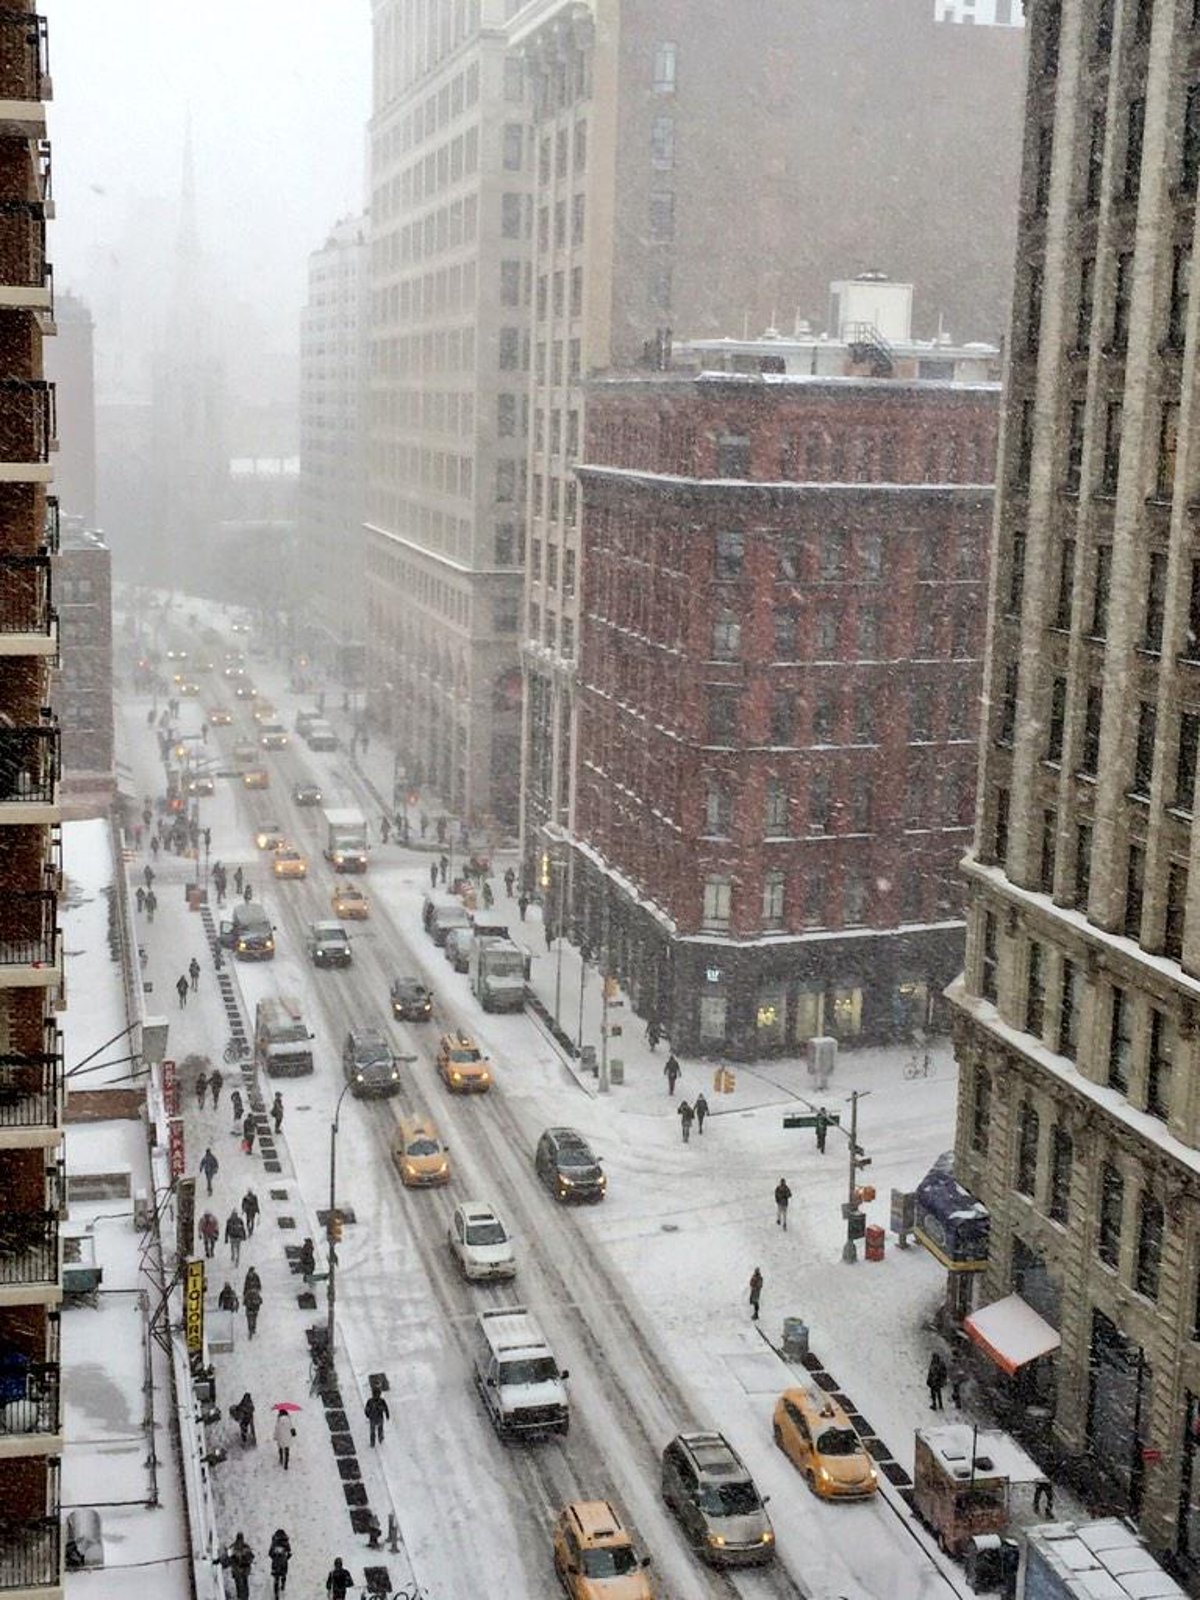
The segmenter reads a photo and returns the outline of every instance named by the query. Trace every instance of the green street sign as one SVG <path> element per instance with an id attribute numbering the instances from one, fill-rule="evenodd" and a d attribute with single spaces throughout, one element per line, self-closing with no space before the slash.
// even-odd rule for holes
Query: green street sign
<path id="1" fill-rule="evenodd" d="M 822 1120 L 826 1126 L 838 1126 L 840 1122 L 840 1113 L 835 1112 L 822 1115 L 818 1113 L 784 1115 L 783 1124 L 784 1129 L 803 1128 L 816 1128 Z"/>

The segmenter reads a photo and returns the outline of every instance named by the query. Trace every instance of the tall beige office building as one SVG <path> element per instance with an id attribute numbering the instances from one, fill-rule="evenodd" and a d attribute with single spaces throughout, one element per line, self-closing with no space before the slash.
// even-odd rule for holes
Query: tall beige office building
<path id="1" fill-rule="evenodd" d="M 520 677 L 517 655 L 523 545 L 523 487 L 528 368 L 528 174 L 522 68 L 507 58 L 503 24 L 515 0 L 375 0 L 369 243 L 370 311 L 367 440 L 367 679 L 371 719 L 397 741 L 408 787 L 434 789 L 459 816 L 515 827 L 518 801 Z"/>
<path id="2" fill-rule="evenodd" d="M 1000 475 L 977 833 L 966 868 L 972 891 L 965 979 L 951 991 L 961 1072 L 955 1176 L 992 1211 L 990 1251 L 982 1271 L 953 1274 L 951 1307 L 965 1316 L 1011 1295 L 1034 1343 L 1009 1350 L 1012 1319 L 996 1312 L 995 1382 L 1019 1426 L 1036 1426 L 1108 1502 L 1126 1506 L 1154 1543 L 1200 1574 L 1200 867 L 1193 824 L 1200 717 L 1200 484 L 1196 368 L 1200 297 L 1191 291 L 1200 157 L 1200 14 L 1189 0 L 1042 0 L 1032 8 L 1017 265 Z"/>
<path id="3" fill-rule="evenodd" d="M 734 9 L 724 0 L 525 0 L 508 27 L 510 47 L 525 69 L 533 136 L 532 325 L 524 671 L 522 842 L 527 880 L 542 883 L 575 822 L 576 673 L 586 580 L 580 569 L 579 502 L 576 483 L 588 374 L 650 362 L 670 330 L 692 338 L 739 335 L 802 315 L 824 322 L 829 282 L 869 267 L 921 283 L 940 325 L 997 335 L 1006 309 L 1016 177 L 1021 37 L 1019 30 L 971 29 L 935 22 L 932 3 L 907 0 L 883 8 L 853 0 L 748 0 Z"/>

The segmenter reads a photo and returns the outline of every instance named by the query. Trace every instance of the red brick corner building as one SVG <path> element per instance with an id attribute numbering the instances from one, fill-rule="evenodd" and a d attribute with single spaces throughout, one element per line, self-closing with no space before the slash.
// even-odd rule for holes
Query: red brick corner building
<path id="1" fill-rule="evenodd" d="M 815 1034 L 864 1041 L 903 1037 L 940 1021 L 940 992 L 963 966 L 963 924 L 955 873 L 973 822 L 978 701 L 999 391 L 994 350 L 889 344 L 856 329 L 842 342 L 804 339 L 691 346 L 690 355 L 722 372 L 672 370 L 598 379 L 589 388 L 583 491 L 583 579 L 576 821 L 565 839 L 575 934 L 627 985 L 642 1016 L 658 1016 L 677 1049 L 744 1059 L 794 1051 Z"/>

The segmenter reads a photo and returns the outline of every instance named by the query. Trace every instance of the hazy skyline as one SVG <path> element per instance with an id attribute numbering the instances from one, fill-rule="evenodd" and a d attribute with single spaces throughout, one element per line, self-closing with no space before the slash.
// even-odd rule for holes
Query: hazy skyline
<path id="1" fill-rule="evenodd" d="M 216 292 L 229 308 L 215 307 L 217 325 L 237 328 L 239 343 L 253 327 L 264 352 L 295 353 L 307 258 L 339 217 L 362 207 L 366 123 L 370 108 L 369 0 L 341 0 L 335 9 L 315 0 L 211 0 L 200 12 L 148 0 L 46 0 L 54 93 L 49 109 L 57 219 L 51 226 L 50 249 L 58 286 L 81 294 L 95 313 L 99 384 L 137 386 L 136 373 L 116 378 L 112 346 L 125 338 L 144 341 L 161 322 L 172 283 L 186 122 L 192 122 L 200 242 Z M 112 323 L 123 312 L 124 336 Z"/>

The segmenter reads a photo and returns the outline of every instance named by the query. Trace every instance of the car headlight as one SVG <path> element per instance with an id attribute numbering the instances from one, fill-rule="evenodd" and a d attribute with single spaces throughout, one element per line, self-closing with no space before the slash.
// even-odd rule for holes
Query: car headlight
<path id="1" fill-rule="evenodd" d="M 769 1544 L 774 1542 L 774 1536 L 773 1531 L 768 1529 L 761 1535 L 761 1542 L 764 1544 Z"/>
<path id="2" fill-rule="evenodd" d="M 436 1169 L 439 1174 L 445 1174 L 448 1170 L 448 1164 L 444 1159 Z"/>
<path id="3" fill-rule="evenodd" d="M 363 1083 L 363 1075 L 360 1071 L 355 1074 L 355 1081 L 359 1083 Z"/>
<path id="4" fill-rule="evenodd" d="M 399 1079 L 399 1075 L 398 1070 L 394 1069 L 391 1074 L 392 1081 L 396 1081 Z"/>
<path id="5" fill-rule="evenodd" d="M 558 1181 L 561 1186 L 565 1188 L 573 1187 L 573 1181 L 560 1173 L 558 1176 Z"/>
<path id="6" fill-rule="evenodd" d="M 452 1071 L 451 1075 L 452 1079 L 455 1083 L 461 1082 L 461 1074 L 457 1071 Z"/>
<path id="7" fill-rule="evenodd" d="M 707 1543 L 711 1546 L 719 1548 L 724 1546 L 726 1542 L 725 1537 L 719 1534 L 710 1532 L 707 1536 Z"/>

